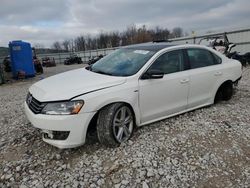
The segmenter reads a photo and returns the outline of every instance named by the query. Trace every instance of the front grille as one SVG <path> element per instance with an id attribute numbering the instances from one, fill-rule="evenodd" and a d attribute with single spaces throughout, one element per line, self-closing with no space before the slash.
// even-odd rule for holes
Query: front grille
<path id="1" fill-rule="evenodd" d="M 37 100 L 29 93 L 28 94 L 26 100 L 26 102 L 28 106 L 33 113 L 37 114 L 41 113 L 42 110 L 45 105 L 45 103 L 42 103 Z"/>

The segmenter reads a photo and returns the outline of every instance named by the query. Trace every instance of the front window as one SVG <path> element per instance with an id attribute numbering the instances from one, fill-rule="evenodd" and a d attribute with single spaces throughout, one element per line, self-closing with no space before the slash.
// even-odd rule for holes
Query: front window
<path id="1" fill-rule="evenodd" d="M 181 50 L 176 50 L 174 51 L 168 52 L 162 55 L 158 58 L 156 60 L 151 66 L 149 69 L 150 70 L 159 70 L 163 72 L 164 74 L 168 74 L 178 72 L 184 70 L 184 61 L 183 54 Z"/>
<path id="2" fill-rule="evenodd" d="M 98 73 L 105 74 L 115 76 L 130 76 L 138 72 L 145 64 L 155 53 L 154 51 L 130 49 L 119 49 L 98 61 L 89 68 L 89 70 Z"/>

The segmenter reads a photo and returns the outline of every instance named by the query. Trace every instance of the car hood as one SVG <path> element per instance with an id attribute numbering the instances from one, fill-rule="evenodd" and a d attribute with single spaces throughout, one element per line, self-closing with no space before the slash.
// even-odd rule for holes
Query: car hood
<path id="1" fill-rule="evenodd" d="M 80 95 L 114 86 L 122 84 L 126 82 L 126 78 L 122 77 L 118 77 L 105 75 L 89 71 L 84 68 L 81 68 L 52 76 L 38 82 L 32 85 L 29 90 L 30 92 L 38 101 L 43 102 L 53 101 L 68 100 L 77 96 Z"/>

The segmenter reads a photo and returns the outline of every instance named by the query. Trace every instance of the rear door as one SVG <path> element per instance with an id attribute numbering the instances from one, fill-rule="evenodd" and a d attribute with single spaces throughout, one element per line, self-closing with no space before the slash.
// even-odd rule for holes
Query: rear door
<path id="1" fill-rule="evenodd" d="M 213 89 L 216 84 L 221 80 L 223 73 L 223 65 L 221 64 L 221 60 L 219 57 L 208 50 L 200 48 L 192 48 L 190 49 L 186 49 L 186 55 L 187 55 L 190 66 L 189 74 L 190 78 L 190 88 L 188 96 L 188 108 L 191 108 L 204 105 L 206 104 L 210 104 L 213 99 L 214 95 L 214 91 Z"/>

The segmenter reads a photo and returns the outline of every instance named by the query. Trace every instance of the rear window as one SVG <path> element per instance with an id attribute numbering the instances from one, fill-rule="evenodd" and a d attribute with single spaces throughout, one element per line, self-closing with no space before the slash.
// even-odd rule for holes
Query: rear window
<path id="1" fill-rule="evenodd" d="M 189 60 L 190 64 L 190 68 L 192 69 L 204 67 L 213 65 L 221 63 L 221 59 L 217 56 L 218 57 L 213 56 L 215 55 L 209 51 L 205 49 L 187 49 L 187 53 Z"/>

